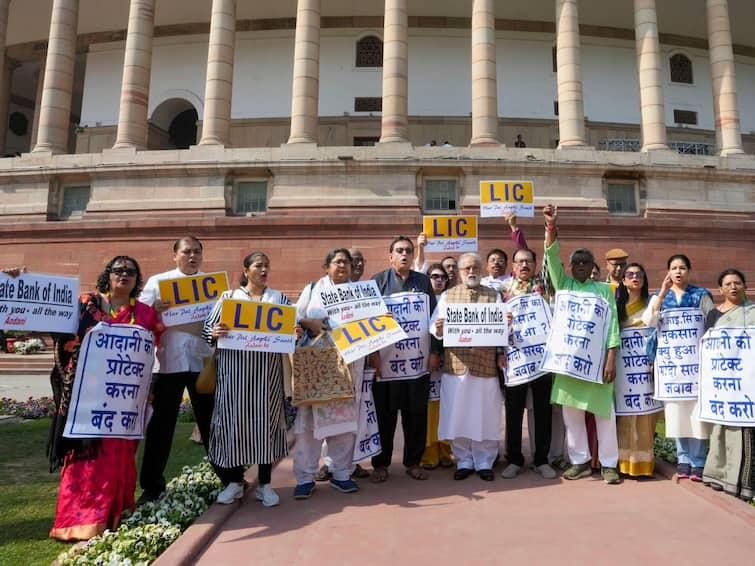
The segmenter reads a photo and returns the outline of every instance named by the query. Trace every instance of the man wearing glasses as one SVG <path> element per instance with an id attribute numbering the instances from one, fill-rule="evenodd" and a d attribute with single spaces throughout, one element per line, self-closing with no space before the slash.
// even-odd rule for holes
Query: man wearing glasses
<path id="1" fill-rule="evenodd" d="M 402 380 L 380 381 L 380 352 L 370 355 L 370 364 L 376 371 L 376 380 L 373 385 L 373 393 L 382 447 L 382 453 L 372 458 L 373 472 L 370 480 L 376 483 L 384 482 L 387 478 L 393 450 L 393 440 L 400 410 L 404 439 L 403 463 L 409 476 L 418 480 L 428 479 L 428 473 L 419 466 L 425 446 L 427 427 L 427 411 L 429 392 L 429 371 L 440 368 L 441 343 L 432 337 L 430 343 L 430 352 L 421 352 L 429 361 L 428 373 L 417 378 Z M 429 314 L 436 308 L 436 300 L 429 277 L 411 269 L 414 259 L 414 245 L 407 236 L 397 236 L 389 246 L 390 267 L 372 277 L 383 296 L 404 292 L 425 293 L 429 300 Z"/>
<path id="2" fill-rule="evenodd" d="M 197 377 L 203 366 L 203 358 L 211 355 L 212 350 L 200 336 L 201 322 L 197 327 L 190 325 L 170 327 L 162 334 L 156 353 L 152 387 L 153 399 L 153 414 L 146 431 L 143 459 L 140 476 L 140 484 L 143 490 L 139 503 L 156 500 L 165 490 L 166 484 L 164 472 L 170 454 L 177 417 L 184 390 L 188 391 L 196 421 L 206 450 L 208 446 L 210 425 L 214 403 L 214 394 L 199 394 L 195 387 Z M 189 236 L 177 240 L 173 247 L 173 259 L 176 269 L 150 276 L 138 300 L 161 312 L 170 307 L 170 303 L 160 298 L 159 281 L 200 274 L 204 248 L 197 238 Z"/>
<path id="3" fill-rule="evenodd" d="M 623 277 L 624 271 L 627 265 L 628 253 L 622 249 L 616 248 L 608 251 L 605 255 L 607 274 L 606 282 L 612 289 L 615 292 Z"/>

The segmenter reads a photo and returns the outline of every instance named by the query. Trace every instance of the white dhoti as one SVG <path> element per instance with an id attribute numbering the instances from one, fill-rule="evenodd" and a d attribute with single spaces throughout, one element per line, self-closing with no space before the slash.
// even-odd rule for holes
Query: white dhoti
<path id="1" fill-rule="evenodd" d="M 443 373 L 441 385 L 440 418 L 438 438 L 450 441 L 457 463 L 457 467 L 478 470 L 491 469 L 498 454 L 499 441 L 501 436 L 503 401 L 498 378 L 477 377 L 466 372 L 460 375 Z"/>

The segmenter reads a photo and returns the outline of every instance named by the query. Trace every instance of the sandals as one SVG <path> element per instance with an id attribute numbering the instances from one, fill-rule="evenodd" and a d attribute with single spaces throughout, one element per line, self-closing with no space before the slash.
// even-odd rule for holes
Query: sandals
<path id="1" fill-rule="evenodd" d="M 406 469 L 406 474 L 410 476 L 413 479 L 422 481 L 423 480 L 427 480 L 429 477 L 428 473 L 419 465 L 415 465 Z"/>
<path id="2" fill-rule="evenodd" d="M 373 483 L 383 483 L 387 480 L 389 475 L 387 467 L 375 467 L 372 472 L 369 480 Z"/>

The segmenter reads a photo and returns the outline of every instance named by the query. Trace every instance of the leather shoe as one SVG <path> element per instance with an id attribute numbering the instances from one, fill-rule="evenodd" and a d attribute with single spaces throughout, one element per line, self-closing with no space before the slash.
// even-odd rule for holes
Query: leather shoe
<path id="1" fill-rule="evenodd" d="M 490 469 L 482 469 L 477 472 L 480 478 L 485 481 L 493 481 L 494 477 L 494 472 Z"/>
<path id="2" fill-rule="evenodd" d="M 454 480 L 463 480 L 467 478 L 474 473 L 474 470 L 466 468 L 457 468 L 454 473 Z"/>

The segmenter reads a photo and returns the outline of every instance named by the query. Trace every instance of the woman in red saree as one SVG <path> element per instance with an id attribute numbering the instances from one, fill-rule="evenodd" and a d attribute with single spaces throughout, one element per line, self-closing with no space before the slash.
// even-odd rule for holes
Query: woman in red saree
<path id="1" fill-rule="evenodd" d="M 134 508 L 134 494 L 137 476 L 135 462 L 138 440 L 115 438 L 72 439 L 63 436 L 81 345 L 86 334 L 101 321 L 113 323 L 136 324 L 154 332 L 156 340 L 164 328 L 157 313 L 150 307 L 136 300 L 142 285 L 142 276 L 137 261 L 128 256 L 117 256 L 108 263 L 97 280 L 97 292 L 80 296 L 80 316 L 78 332 L 74 335 L 57 335 L 55 342 L 55 365 L 51 373 L 51 382 L 56 408 L 51 426 L 48 450 L 52 472 L 61 466 L 61 478 L 54 524 L 49 537 L 61 540 L 85 540 L 118 526 L 122 512 Z"/>

